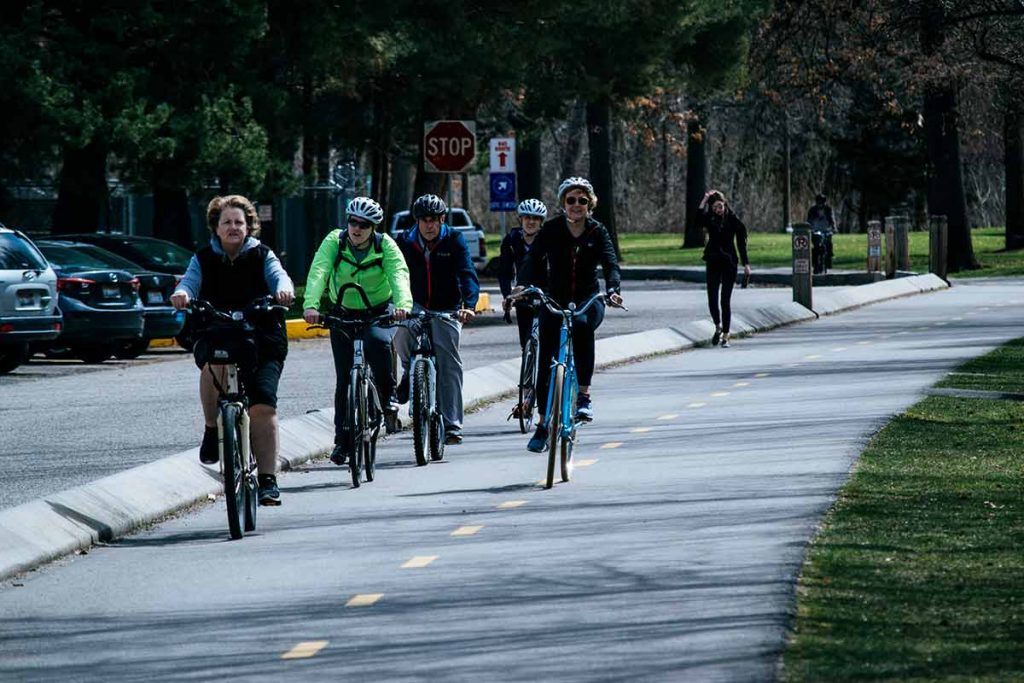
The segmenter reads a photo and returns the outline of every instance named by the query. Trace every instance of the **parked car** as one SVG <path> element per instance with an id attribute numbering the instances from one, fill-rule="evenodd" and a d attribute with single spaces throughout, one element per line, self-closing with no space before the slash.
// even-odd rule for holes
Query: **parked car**
<path id="1" fill-rule="evenodd" d="M 30 345 L 35 342 L 49 342 L 60 335 L 64 318 L 58 306 L 57 277 L 54 271 L 32 241 L 21 232 L 9 229 L 0 224 L 0 374 L 8 373 L 26 361 L 30 354 Z"/>
<path id="2" fill-rule="evenodd" d="M 454 229 L 462 234 L 468 246 L 475 268 L 480 271 L 486 264 L 487 256 L 484 230 L 475 223 L 464 208 L 451 208 L 447 223 Z M 415 221 L 409 211 L 401 211 L 393 214 L 390 226 L 390 235 L 395 236 L 413 226 Z"/>
<path id="3" fill-rule="evenodd" d="M 190 250 L 175 243 L 160 239 L 149 237 L 109 233 L 82 233 L 78 234 L 63 235 L 64 238 L 99 246 L 141 266 L 149 271 L 174 275 L 180 280 L 186 271 L 193 254 Z M 191 349 L 192 344 L 191 340 L 190 327 L 186 319 L 186 324 L 175 337 L 178 344 L 185 349 Z"/>
<path id="4" fill-rule="evenodd" d="M 139 282 L 138 293 L 144 307 L 144 328 L 142 337 L 131 341 L 115 349 L 114 356 L 120 359 L 130 359 L 138 357 L 147 349 L 152 339 L 174 337 L 180 333 L 184 322 L 184 312 L 175 310 L 170 304 L 170 297 L 178 281 L 175 275 L 150 271 L 131 261 L 95 245 L 67 240 L 38 240 L 36 244 L 46 256 L 52 247 L 65 247 L 81 252 L 104 263 L 108 267 L 131 273 Z"/>
<path id="5" fill-rule="evenodd" d="M 35 350 L 53 353 L 66 349 L 72 355 L 88 363 L 99 363 L 108 359 L 119 349 L 142 338 L 144 327 L 144 308 L 139 295 L 140 281 L 128 270 L 112 268 L 100 259 L 68 246 L 53 244 L 41 248 L 57 275 L 58 304 L 64 316 L 62 335 L 54 342 L 32 344 Z"/>

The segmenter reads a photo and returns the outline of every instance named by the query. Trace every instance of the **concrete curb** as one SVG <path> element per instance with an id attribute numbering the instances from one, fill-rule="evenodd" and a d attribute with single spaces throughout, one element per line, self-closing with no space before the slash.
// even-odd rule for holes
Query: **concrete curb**
<path id="1" fill-rule="evenodd" d="M 0 581 L 93 544 L 113 539 L 223 492 L 217 469 L 199 464 L 195 448 L 0 512 Z M 706 344 L 715 330 L 708 319 L 683 323 L 678 326 L 602 339 L 597 342 L 598 369 Z M 280 422 L 282 469 L 289 469 L 324 453 L 333 446 L 333 409 L 322 409 Z M 820 296 L 816 306 L 818 315 L 834 313 L 894 298 L 948 288 L 945 282 L 932 274 L 875 283 Z M 512 359 L 467 371 L 464 380 L 464 402 L 468 410 L 514 392 L 518 385 L 519 359 Z M 734 314 L 734 336 L 743 336 L 815 318 L 816 314 L 797 304 L 790 303 Z"/>

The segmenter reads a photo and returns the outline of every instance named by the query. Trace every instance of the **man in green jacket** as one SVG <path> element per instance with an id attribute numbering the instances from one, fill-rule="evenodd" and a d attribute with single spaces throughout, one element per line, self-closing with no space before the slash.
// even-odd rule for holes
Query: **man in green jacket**
<path id="1" fill-rule="evenodd" d="M 413 305 L 407 265 L 400 250 L 392 238 L 375 230 L 384 218 L 383 210 L 377 202 L 367 197 L 355 197 L 347 205 L 347 230 L 337 229 L 328 234 L 316 252 L 306 283 L 303 318 L 312 325 L 320 321 L 321 301 L 325 291 L 335 314 L 342 308 L 347 319 L 361 316 L 372 317 L 392 310 L 395 320 L 403 321 Z M 364 352 L 372 370 L 378 393 L 384 406 L 387 429 L 393 432 L 397 427 L 398 404 L 394 396 L 395 385 L 392 346 L 394 329 L 372 326 L 363 336 Z M 353 341 L 338 330 L 331 330 L 330 336 L 336 373 L 335 412 L 335 446 L 330 459 L 338 465 L 345 464 L 345 446 L 347 442 L 346 403 L 350 370 L 353 362 Z M 361 286 L 372 306 L 368 309 L 356 290 L 348 289 L 340 303 L 336 294 L 343 285 L 354 282 Z"/>

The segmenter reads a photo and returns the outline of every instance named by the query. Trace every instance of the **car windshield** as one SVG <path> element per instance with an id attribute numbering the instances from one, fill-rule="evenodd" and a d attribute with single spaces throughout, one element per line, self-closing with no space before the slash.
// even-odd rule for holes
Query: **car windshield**
<path id="1" fill-rule="evenodd" d="M 113 268 L 135 272 L 143 269 L 142 267 L 135 263 L 103 248 L 91 245 L 79 245 L 71 248 L 82 252 L 93 258 L 102 261 L 108 266 Z"/>
<path id="2" fill-rule="evenodd" d="M 14 233 L 1 233 L 0 238 L 0 270 L 44 270 L 48 267 L 45 261 L 28 240 Z"/>
<path id="3" fill-rule="evenodd" d="M 102 260 L 75 248 L 64 246 L 42 244 L 40 248 L 48 260 L 56 266 L 66 270 L 90 270 L 94 269 L 107 270 L 111 267 Z"/>
<path id="4" fill-rule="evenodd" d="M 138 261 L 144 261 L 155 266 L 175 269 L 182 273 L 186 271 L 193 255 L 190 250 L 173 243 L 155 239 L 133 239 L 125 241 L 125 245 L 142 256 Z"/>

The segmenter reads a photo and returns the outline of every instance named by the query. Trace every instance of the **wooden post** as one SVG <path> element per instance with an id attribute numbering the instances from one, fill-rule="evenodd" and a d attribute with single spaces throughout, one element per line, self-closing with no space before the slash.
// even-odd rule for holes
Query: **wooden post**
<path id="1" fill-rule="evenodd" d="M 895 239 L 895 228 L 891 221 L 891 217 L 887 217 L 884 222 L 885 247 L 885 273 L 886 279 L 892 279 L 895 277 L 896 267 Z"/>
<path id="2" fill-rule="evenodd" d="M 881 255 L 882 233 L 881 222 L 877 220 L 868 221 L 867 238 L 867 272 L 872 273 L 881 271 L 882 267 L 881 260 Z"/>
<path id="3" fill-rule="evenodd" d="M 930 219 L 929 226 L 930 230 L 929 249 L 929 271 L 948 281 L 947 259 L 948 239 L 946 216 L 942 215 L 932 215 Z"/>
<path id="4" fill-rule="evenodd" d="M 898 270 L 908 271 L 910 269 L 909 246 L 909 218 L 906 216 L 887 216 L 886 223 L 892 225 L 894 230 L 894 248 L 895 268 Z"/>
<path id="5" fill-rule="evenodd" d="M 809 223 L 798 223 L 793 226 L 792 241 L 793 270 L 792 275 L 793 301 L 802 305 L 809 310 L 813 310 L 812 303 L 811 237 Z"/>

